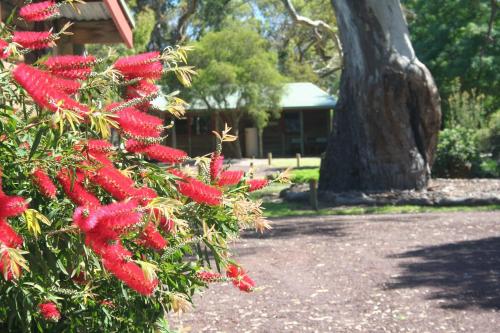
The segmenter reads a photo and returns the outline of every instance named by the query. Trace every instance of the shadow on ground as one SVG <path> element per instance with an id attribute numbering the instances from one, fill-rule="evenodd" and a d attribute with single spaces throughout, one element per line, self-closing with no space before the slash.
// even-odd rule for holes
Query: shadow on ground
<path id="1" fill-rule="evenodd" d="M 291 222 L 284 224 L 272 224 L 273 229 L 266 231 L 262 234 L 254 231 L 247 231 L 242 234 L 242 238 L 248 239 L 288 238 L 293 238 L 302 235 L 334 237 L 342 237 L 346 235 L 345 229 L 346 229 L 345 224 L 336 222 L 335 223 L 322 221 L 314 222 Z"/>
<path id="2" fill-rule="evenodd" d="M 404 259 L 415 258 L 418 262 L 406 262 L 399 265 L 404 272 L 393 282 L 385 286 L 390 289 L 428 287 L 432 287 L 433 292 L 429 298 L 434 299 L 440 299 L 444 301 L 442 307 L 452 309 L 465 309 L 471 307 L 478 307 L 488 309 L 500 309 L 500 237 L 494 237 L 476 240 L 452 243 L 424 248 L 392 256 L 390 258 Z"/>

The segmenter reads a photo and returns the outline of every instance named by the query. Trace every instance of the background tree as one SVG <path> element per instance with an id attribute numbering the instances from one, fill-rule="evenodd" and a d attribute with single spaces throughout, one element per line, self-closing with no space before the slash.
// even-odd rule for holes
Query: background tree
<path id="1" fill-rule="evenodd" d="M 398 0 L 381 1 L 373 0 L 348 1 L 344 0 L 331 0 L 336 12 L 344 55 L 344 67 L 341 78 L 340 98 L 334 119 L 334 125 L 320 173 L 320 189 L 337 191 L 424 188 L 430 177 L 430 168 L 433 162 L 440 122 L 440 101 L 436 86 L 429 71 L 417 58 L 410 41 L 407 26 Z"/>
<path id="2" fill-rule="evenodd" d="M 407 16 L 416 51 L 422 61 L 427 64 L 435 79 L 444 102 L 444 118 L 448 119 L 448 111 L 450 106 L 446 102 L 449 96 L 454 92 L 458 78 L 461 90 L 470 92 L 474 90 L 485 97 L 484 102 L 485 110 L 487 115 L 500 108 L 500 54 L 500 44 L 498 40 L 500 33 L 500 14 L 498 10 L 499 5 L 497 0 L 430 1 L 412 0 L 404 0 L 403 4 L 407 10 Z"/>
<path id="3" fill-rule="evenodd" d="M 243 115 L 249 115 L 257 128 L 262 129 L 267 123 L 270 116 L 277 116 L 279 103 L 284 79 L 277 69 L 277 61 L 275 53 L 269 51 L 269 43 L 251 29 L 234 25 L 219 32 L 209 32 L 198 42 L 193 44 L 194 48 L 191 59 L 192 63 L 196 66 L 198 73 L 193 82 L 192 97 L 202 101 L 210 112 L 217 112 L 217 118 L 221 120 L 220 123 L 228 123 L 233 129 L 233 134 L 238 135 L 239 122 Z M 232 152 L 235 157 L 241 157 L 241 148 L 238 140 L 234 143 Z M 220 112 L 218 110 L 227 110 L 230 104 L 230 98 L 235 100 L 236 110 Z"/>

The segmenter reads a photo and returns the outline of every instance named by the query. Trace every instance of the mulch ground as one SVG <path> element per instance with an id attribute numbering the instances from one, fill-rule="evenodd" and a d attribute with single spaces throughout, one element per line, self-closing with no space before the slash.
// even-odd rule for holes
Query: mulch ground
<path id="1" fill-rule="evenodd" d="M 228 284 L 214 285 L 202 295 L 195 297 L 196 309 L 182 316 L 172 315 L 170 319 L 172 328 L 184 332 L 450 332 L 500 332 L 500 212 L 485 213 L 465 213 L 289 218 L 274 221 L 272 231 L 262 236 L 249 231 L 234 246 L 235 259 L 248 269 L 260 287 L 260 291 L 250 294 L 242 293 Z"/>

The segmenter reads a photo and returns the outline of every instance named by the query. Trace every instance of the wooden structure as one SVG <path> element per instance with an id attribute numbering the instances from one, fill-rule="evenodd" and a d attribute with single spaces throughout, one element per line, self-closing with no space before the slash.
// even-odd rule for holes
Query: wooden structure
<path id="1" fill-rule="evenodd" d="M 83 52 L 83 46 L 86 44 L 108 44 L 123 43 L 128 47 L 133 47 L 132 31 L 134 26 L 134 22 L 128 8 L 123 0 L 87 0 L 82 4 L 75 4 L 76 9 L 67 4 L 61 5 L 60 10 L 61 16 L 55 19 L 46 22 L 30 23 L 19 20 L 15 23 L 21 30 L 33 30 L 38 31 L 53 28 L 56 32 L 70 20 L 73 24 L 69 30 L 73 35 L 63 37 L 58 41 L 57 46 L 53 52 L 57 54 L 78 54 Z M 22 6 L 23 0 L 0 0 L 0 20 L 5 20 L 17 6 Z"/>
<path id="2" fill-rule="evenodd" d="M 295 156 L 298 152 L 303 156 L 317 156 L 325 151 L 328 136 L 332 129 L 333 110 L 337 100 L 312 83 L 304 82 L 286 84 L 280 105 L 282 110 L 280 119 L 270 121 L 260 137 L 250 118 L 246 117 L 240 120 L 239 137 L 243 155 L 249 157 L 256 156 L 263 157 L 270 153 L 274 156 Z M 175 121 L 175 129 L 168 138 L 168 144 L 175 146 L 188 152 L 191 156 L 198 155 L 203 155 L 213 150 L 214 146 L 214 138 L 212 132 L 217 127 L 215 122 L 219 121 L 216 112 L 235 110 L 235 98 L 228 97 L 226 107 L 222 109 L 209 111 L 203 101 L 197 100 L 191 101 L 191 105 L 185 119 Z M 232 156 L 232 151 L 224 151 L 225 156 Z"/>

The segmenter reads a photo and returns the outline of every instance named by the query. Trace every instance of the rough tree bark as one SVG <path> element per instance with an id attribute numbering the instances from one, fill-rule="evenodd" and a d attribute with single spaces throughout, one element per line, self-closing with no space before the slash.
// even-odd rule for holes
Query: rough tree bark
<path id="1" fill-rule="evenodd" d="M 334 125 L 320 173 L 320 190 L 340 192 L 354 190 L 422 189 L 426 187 L 430 176 L 441 118 L 439 94 L 430 72 L 416 57 L 410 41 L 407 25 L 402 12 L 399 0 L 331 0 L 336 12 L 344 55 L 344 69 L 341 77 L 340 98 L 334 117 Z"/>

